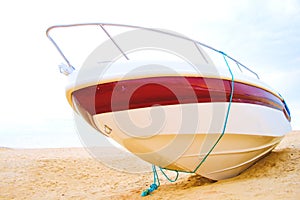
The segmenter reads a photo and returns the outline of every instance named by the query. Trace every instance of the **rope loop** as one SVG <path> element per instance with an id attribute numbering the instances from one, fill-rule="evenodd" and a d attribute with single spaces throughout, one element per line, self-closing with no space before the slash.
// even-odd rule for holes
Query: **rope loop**
<path id="1" fill-rule="evenodd" d="M 215 143 L 201 161 L 197 166 L 194 171 L 186 173 L 195 173 L 206 160 L 216 146 L 219 142 L 225 133 L 231 107 L 234 90 L 234 76 L 232 71 L 227 61 L 226 57 L 228 57 L 224 52 L 220 51 L 218 51 L 219 53 L 223 55 L 224 60 L 231 76 L 231 90 L 229 98 L 229 102 L 227 108 L 227 110 L 225 118 L 221 135 L 219 137 Z M 154 177 L 154 178 L 153 184 L 150 185 L 150 187 L 142 192 L 141 196 L 146 196 L 150 194 L 160 186 L 159 178 L 157 173 L 156 166 L 154 165 L 152 165 L 152 169 Z M 170 179 L 164 171 L 163 171 L 163 168 L 159 167 L 160 170 L 165 177 L 169 182 L 173 182 L 177 181 L 179 174 L 180 173 L 176 170 L 171 170 L 169 171 L 174 171 L 177 173 L 175 178 L 173 179 L 175 180 Z M 164 169 L 164 170 L 168 170 L 169 169 Z M 157 182 L 158 184 L 155 183 Z"/>

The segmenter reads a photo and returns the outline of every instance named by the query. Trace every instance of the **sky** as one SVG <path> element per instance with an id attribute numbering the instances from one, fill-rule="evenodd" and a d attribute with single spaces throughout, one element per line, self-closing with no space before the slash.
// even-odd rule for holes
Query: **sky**
<path id="1" fill-rule="evenodd" d="M 233 0 L 219 1 L 215 0 L 197 1 L 145 1 L 115 1 L 87 0 L 83 1 L 69 0 L 36 1 L 32 0 L 23 1 L 17 0 L 0 2 L 0 50 L 1 54 L 0 67 L 0 89 L 1 93 L 0 106 L 0 146 L 33 148 L 40 147 L 58 147 L 81 146 L 81 140 L 76 132 L 73 113 L 65 97 L 66 77 L 59 73 L 57 65 L 64 62 L 46 37 L 45 32 L 48 27 L 57 24 L 64 24 L 94 22 L 101 22 L 127 24 L 155 28 L 162 28 L 178 32 L 223 51 L 232 56 L 258 73 L 263 80 L 281 93 L 289 106 L 292 114 L 292 126 L 294 130 L 300 130 L 300 67 L 300 1 L 294 0 Z"/>

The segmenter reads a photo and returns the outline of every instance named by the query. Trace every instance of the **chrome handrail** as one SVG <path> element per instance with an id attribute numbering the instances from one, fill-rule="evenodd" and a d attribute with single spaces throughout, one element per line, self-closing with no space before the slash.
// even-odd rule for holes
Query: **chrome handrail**
<path id="1" fill-rule="evenodd" d="M 74 68 L 64 54 L 52 37 L 50 35 L 50 31 L 57 28 L 77 27 L 78 26 L 100 26 L 109 38 L 119 50 L 126 59 L 129 60 L 125 52 L 123 52 L 121 48 L 115 41 L 104 27 L 105 26 L 113 26 L 120 27 L 133 28 L 146 30 L 164 34 L 171 36 L 177 37 L 194 43 L 198 49 L 201 54 L 203 53 L 200 50 L 197 46 L 198 45 L 209 49 L 221 54 L 225 56 L 231 60 L 236 63 L 239 68 L 242 67 L 253 74 L 259 79 L 259 78 L 258 74 L 235 59 L 221 51 L 214 48 L 201 42 L 192 39 L 184 36 L 169 32 L 164 31 L 159 29 L 149 28 L 139 26 L 129 25 L 120 24 L 108 23 L 79 23 L 77 24 L 57 25 L 52 26 L 47 29 L 46 31 L 46 35 L 56 48 L 60 54 L 66 62 L 69 67 L 73 69 Z"/>

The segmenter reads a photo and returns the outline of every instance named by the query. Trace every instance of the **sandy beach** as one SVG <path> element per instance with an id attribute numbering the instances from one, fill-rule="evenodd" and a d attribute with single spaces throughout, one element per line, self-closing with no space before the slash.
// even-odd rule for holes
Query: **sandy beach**
<path id="1" fill-rule="evenodd" d="M 144 163 L 140 164 L 135 158 L 127 157 L 128 154 L 122 154 L 114 150 L 104 148 L 102 154 L 102 160 L 96 159 L 83 148 L 49 149 L 18 149 L 0 148 L 0 199 L 248 199 L 300 199 L 300 131 L 293 131 L 286 136 L 273 152 L 240 175 L 230 179 L 214 182 L 196 175 L 186 174 L 181 174 L 178 180 L 174 183 L 170 183 L 160 174 L 161 186 L 149 196 L 145 197 L 140 196 L 141 192 L 149 187 L 153 180 L 153 174 L 149 172 L 150 165 Z M 119 166 L 126 171 L 126 167 L 130 167 L 130 170 L 137 171 L 149 171 L 140 173 L 130 173 L 117 170 L 110 166 Z M 108 167 L 106 163 L 110 163 Z"/>

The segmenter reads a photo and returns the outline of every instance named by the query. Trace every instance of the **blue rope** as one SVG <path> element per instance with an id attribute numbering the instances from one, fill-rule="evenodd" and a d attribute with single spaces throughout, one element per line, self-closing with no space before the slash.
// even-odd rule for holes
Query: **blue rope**
<path id="1" fill-rule="evenodd" d="M 219 137 L 215 143 L 209 151 L 204 157 L 202 160 L 197 166 L 194 171 L 186 173 L 195 173 L 199 168 L 206 160 L 216 146 L 224 135 L 226 130 L 228 120 L 232 102 L 234 90 L 234 76 L 230 67 L 228 63 L 226 58 L 227 56 L 224 52 L 220 51 L 218 51 L 219 53 L 223 55 L 224 60 L 229 71 L 231 76 L 231 90 L 228 107 L 227 106 L 227 111 L 221 135 Z M 156 166 L 154 165 L 152 165 L 152 169 L 154 177 L 154 178 L 153 184 L 150 185 L 150 187 L 142 192 L 141 196 L 146 196 L 150 194 L 160 186 L 159 178 L 157 173 Z M 159 167 L 160 170 L 167 180 L 171 182 L 175 182 L 178 179 L 179 173 L 177 170 L 169 170 L 172 171 L 176 171 L 176 176 L 174 180 L 170 179 L 165 173 L 161 167 Z M 158 185 L 155 183 L 158 182 Z"/>
<path id="2" fill-rule="evenodd" d="M 224 60 L 230 73 L 231 77 L 231 90 L 229 102 L 227 109 L 227 113 L 226 114 L 224 123 L 221 135 L 219 137 L 215 143 L 209 151 L 198 165 L 192 173 L 195 173 L 206 160 L 207 158 L 219 142 L 225 133 L 229 116 L 230 111 L 231 107 L 232 101 L 234 90 L 234 76 L 230 67 L 227 61 L 226 56 L 227 56 L 224 52 L 220 51 L 218 52 L 223 55 Z"/>
<path id="3" fill-rule="evenodd" d="M 179 176 L 179 172 L 176 170 L 171 170 L 174 171 L 176 172 L 176 178 L 175 176 L 174 180 L 170 179 L 165 173 L 161 167 L 159 167 L 160 170 L 165 177 L 169 182 L 173 182 L 177 181 L 177 180 Z M 167 170 L 166 168 L 165 170 Z"/>
<path id="4" fill-rule="evenodd" d="M 153 179 L 153 184 L 151 184 L 149 188 L 143 191 L 141 194 L 142 197 L 149 195 L 160 186 L 160 183 L 157 172 L 156 167 L 155 165 L 152 165 L 153 178 L 154 180 Z M 157 181 L 157 185 L 156 183 Z"/>
<path id="5" fill-rule="evenodd" d="M 141 196 L 145 196 L 149 195 L 160 186 L 160 184 L 158 174 L 156 168 L 156 166 L 154 165 L 152 165 L 153 178 L 154 180 L 153 179 L 153 184 L 151 184 L 149 188 L 145 190 L 141 193 Z M 173 182 L 177 181 L 177 180 L 179 176 L 179 172 L 175 170 L 173 171 L 176 171 L 176 178 L 175 176 L 174 180 L 170 179 L 167 175 L 160 166 L 159 168 L 160 170 L 165 177 L 169 182 Z M 157 182 L 158 184 L 155 183 Z"/>

